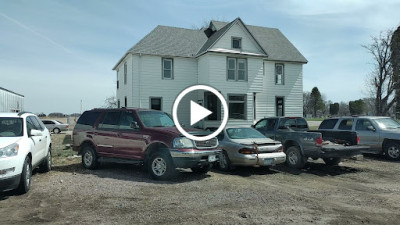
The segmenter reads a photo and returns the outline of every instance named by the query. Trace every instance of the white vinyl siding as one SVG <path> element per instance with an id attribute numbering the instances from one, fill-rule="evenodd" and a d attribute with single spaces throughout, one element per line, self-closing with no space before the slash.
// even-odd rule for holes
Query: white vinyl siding
<path id="1" fill-rule="evenodd" d="M 0 89 L 0 112 L 20 112 L 24 110 L 24 97 L 21 95 L 13 93 L 3 89 Z"/>

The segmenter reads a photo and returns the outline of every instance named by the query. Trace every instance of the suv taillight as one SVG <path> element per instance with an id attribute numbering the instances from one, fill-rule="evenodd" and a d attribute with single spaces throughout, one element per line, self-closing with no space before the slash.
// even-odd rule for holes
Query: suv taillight
<path id="1" fill-rule="evenodd" d="M 316 145 L 322 145 L 323 141 L 322 137 L 317 137 L 316 140 Z"/>
<path id="2" fill-rule="evenodd" d="M 360 142 L 360 139 L 358 135 L 357 136 L 357 146 Z"/>

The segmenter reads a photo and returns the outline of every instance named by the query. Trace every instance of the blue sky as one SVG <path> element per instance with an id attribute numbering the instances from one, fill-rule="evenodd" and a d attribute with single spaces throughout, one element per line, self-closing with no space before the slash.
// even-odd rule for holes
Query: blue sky
<path id="1" fill-rule="evenodd" d="M 66 1 L 54 0 L 18 1 L 0 0 L 0 86 L 18 93 L 25 95 L 25 109 L 34 112 L 55 112 L 72 113 L 80 111 L 80 101 L 83 101 L 83 110 L 102 106 L 106 97 L 115 95 L 116 74 L 112 69 L 125 52 L 158 25 L 163 25 L 187 28 L 200 27 L 209 19 L 231 21 L 239 16 L 245 24 L 278 28 L 300 51 L 310 62 L 304 66 L 304 91 L 310 91 L 316 85 L 326 98 L 334 102 L 355 100 L 366 96 L 365 79 L 372 69 L 372 58 L 360 45 L 370 43 L 372 36 L 377 36 L 380 32 L 400 26 L 400 1 L 350 0 L 333 0 L 327 1 L 313 0 L 303 1 L 299 0 L 273 1 L 252 0 L 188 1 L 179 0 L 157 1 L 153 0 L 139 1 L 130 1 L 72 0 Z"/>

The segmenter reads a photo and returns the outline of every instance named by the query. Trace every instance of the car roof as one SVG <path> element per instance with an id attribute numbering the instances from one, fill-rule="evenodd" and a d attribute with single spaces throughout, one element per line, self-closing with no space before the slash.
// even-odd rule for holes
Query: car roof
<path id="1" fill-rule="evenodd" d="M 343 116 L 341 117 L 337 117 L 327 118 L 323 120 L 334 119 L 347 119 L 362 118 L 374 119 L 383 118 L 391 118 L 387 116 Z"/>
<path id="2" fill-rule="evenodd" d="M 22 118 L 28 116 L 32 116 L 32 115 L 36 116 L 35 114 L 27 112 L 14 113 L 6 112 L 1 112 L 0 115 L 0 117 L 9 117 Z"/>
<path id="3" fill-rule="evenodd" d="M 127 107 L 124 107 L 120 108 L 96 108 L 89 110 L 86 111 L 116 111 L 114 110 L 123 111 L 151 111 L 160 112 L 164 112 L 164 111 L 149 109 L 143 108 Z"/>

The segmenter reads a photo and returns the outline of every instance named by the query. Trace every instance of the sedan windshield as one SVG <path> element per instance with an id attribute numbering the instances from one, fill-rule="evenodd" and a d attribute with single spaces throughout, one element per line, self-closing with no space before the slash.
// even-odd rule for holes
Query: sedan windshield
<path id="1" fill-rule="evenodd" d="M 139 111 L 138 113 L 141 120 L 146 127 L 172 127 L 174 126 L 174 122 L 173 121 L 168 114 L 165 113 L 160 111 Z"/>
<path id="2" fill-rule="evenodd" d="M 3 117 L 5 118 L 0 118 L 0 137 L 18 137 L 23 136 L 23 123 L 22 118 L 11 118 Z"/>
<path id="3" fill-rule="evenodd" d="M 256 130 L 252 128 L 227 128 L 226 131 L 228 135 L 231 139 L 240 139 L 257 138 L 265 138 L 265 136 Z"/>
<path id="4" fill-rule="evenodd" d="M 381 118 L 379 119 L 375 119 L 375 121 L 381 129 L 395 129 L 400 128 L 400 124 L 394 120 L 390 118 Z"/>

